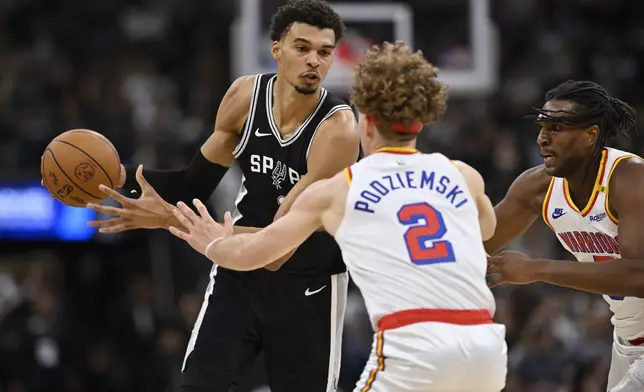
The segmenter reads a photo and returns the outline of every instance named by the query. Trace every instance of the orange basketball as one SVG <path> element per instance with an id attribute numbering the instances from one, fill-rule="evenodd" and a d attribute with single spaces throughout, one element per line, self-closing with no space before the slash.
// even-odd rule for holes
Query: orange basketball
<path id="1" fill-rule="evenodd" d="M 120 159 L 118 153 L 112 143 L 102 135 L 94 131 L 83 129 L 74 129 L 63 133 L 52 140 L 45 150 L 41 162 L 41 173 L 44 185 L 52 196 L 64 204 L 75 207 L 83 207 L 88 203 L 99 203 L 108 196 L 99 190 L 99 185 L 103 184 L 111 188 L 115 188 L 120 180 Z"/>

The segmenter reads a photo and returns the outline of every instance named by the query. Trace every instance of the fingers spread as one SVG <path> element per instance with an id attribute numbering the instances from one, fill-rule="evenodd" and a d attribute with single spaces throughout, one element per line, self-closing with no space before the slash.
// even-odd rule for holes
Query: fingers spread
<path id="1" fill-rule="evenodd" d="M 176 204 L 178 208 L 185 217 L 190 220 L 193 225 L 198 223 L 200 221 L 200 217 L 189 207 L 184 203 L 180 202 Z"/>
<path id="2" fill-rule="evenodd" d="M 205 205 L 198 199 L 193 199 L 193 203 L 203 220 L 204 219 L 208 219 L 212 220 L 212 218 L 209 213 Z"/>
<path id="3" fill-rule="evenodd" d="M 226 211 L 225 215 L 224 216 L 224 221 L 225 225 L 232 225 L 232 215 L 230 211 Z"/>
<path id="4" fill-rule="evenodd" d="M 96 221 L 90 221 L 88 222 L 88 226 L 99 228 L 106 228 L 111 227 L 125 223 L 122 218 L 118 217 L 120 218 L 115 218 L 106 220 Z"/>
<path id="5" fill-rule="evenodd" d="M 132 229 L 129 225 L 125 223 L 122 223 L 117 225 L 108 227 L 100 228 L 99 231 L 101 233 L 117 233 L 125 231 Z"/>
<path id="6" fill-rule="evenodd" d="M 182 209 L 178 208 L 173 208 L 172 212 L 173 212 L 174 215 L 185 228 L 190 232 L 194 227 L 193 221 L 189 219 L 184 213 Z"/>
<path id="7" fill-rule="evenodd" d="M 184 232 L 173 226 L 170 226 L 169 229 L 170 232 L 177 237 L 184 240 L 187 240 L 189 236 L 189 234 Z"/>
<path id="8" fill-rule="evenodd" d="M 122 205 L 125 206 L 130 205 L 133 200 L 122 195 L 118 192 L 113 189 L 108 187 L 104 185 L 99 185 L 99 190 L 105 193 L 113 199 L 118 202 Z"/>
<path id="9" fill-rule="evenodd" d="M 136 173 L 136 180 L 139 185 L 140 186 L 142 191 L 150 189 L 152 189 L 151 185 L 146 180 L 143 175 L 143 165 L 139 165 L 137 168 Z"/>
<path id="10" fill-rule="evenodd" d="M 127 216 L 131 216 L 132 214 L 131 212 L 123 208 L 114 207 L 95 204 L 91 203 L 87 205 L 87 209 L 88 208 L 98 212 L 113 216 L 118 216 L 122 217 Z"/>

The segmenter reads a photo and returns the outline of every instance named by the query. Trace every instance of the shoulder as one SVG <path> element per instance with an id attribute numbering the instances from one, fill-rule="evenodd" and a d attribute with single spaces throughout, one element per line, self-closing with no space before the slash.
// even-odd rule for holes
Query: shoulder
<path id="1" fill-rule="evenodd" d="M 242 127 L 247 117 L 255 86 L 256 81 L 259 79 L 259 75 L 246 75 L 238 78 L 230 85 L 220 104 L 217 115 L 217 129 L 225 131 L 238 132 Z"/>
<path id="2" fill-rule="evenodd" d="M 325 90 L 326 93 L 324 105 L 325 106 L 327 110 L 331 111 L 335 108 L 339 108 L 342 107 L 347 108 L 350 110 L 352 110 L 348 103 L 327 90 Z"/>
<path id="3" fill-rule="evenodd" d="M 295 203 L 299 205 L 300 208 L 313 209 L 325 209 L 330 205 L 331 205 L 336 196 L 342 194 L 341 191 L 348 189 L 348 182 L 344 170 L 329 178 L 320 180 L 315 182 L 306 188 L 302 194 L 297 198 Z"/>
<path id="4" fill-rule="evenodd" d="M 541 165 L 528 169 L 518 176 L 511 186 L 522 191 L 527 191 L 527 195 L 534 194 L 545 193 L 549 187 L 552 177 L 546 173 L 544 165 Z"/>
<path id="5" fill-rule="evenodd" d="M 468 186 L 471 193 L 475 195 L 479 195 L 485 193 L 485 184 L 483 178 L 479 172 L 471 166 L 461 161 L 456 160 L 452 160 L 451 162 L 464 178 Z"/>
<path id="6" fill-rule="evenodd" d="M 224 99 L 233 99 L 241 101 L 245 100 L 249 103 L 254 89 L 255 83 L 261 75 L 246 75 L 238 78 L 232 83 L 227 91 Z"/>
<path id="7" fill-rule="evenodd" d="M 638 179 L 641 179 L 641 177 L 644 173 L 644 160 L 637 156 L 625 156 L 624 159 L 615 164 L 611 178 L 611 183 L 616 182 L 625 182 Z"/>
<path id="8" fill-rule="evenodd" d="M 346 106 L 335 111 L 321 123 L 316 133 L 316 139 L 326 140 L 326 142 L 335 145 L 338 143 L 337 147 L 348 145 L 353 145 L 357 148 L 359 144 L 359 136 L 356 119 L 350 107 Z"/>
<path id="9" fill-rule="evenodd" d="M 326 97 L 323 105 L 324 117 L 320 126 L 320 129 L 333 128 L 338 127 L 344 128 L 345 132 L 348 129 L 353 130 L 356 123 L 356 117 L 351 107 L 347 103 L 328 92 L 326 92 Z"/>
<path id="10" fill-rule="evenodd" d="M 610 198 L 611 202 L 615 202 L 621 205 L 620 201 L 630 201 L 634 197 L 639 198 L 643 196 L 644 188 L 644 160 L 636 156 L 631 156 L 622 160 L 612 168 L 613 172 L 610 176 L 609 189 Z"/>
<path id="11" fill-rule="evenodd" d="M 544 200 L 552 179 L 552 177 L 546 173 L 544 165 L 540 165 L 526 170 L 515 179 L 511 185 L 506 195 L 505 199 L 513 199 L 534 210 L 540 212 Z"/>

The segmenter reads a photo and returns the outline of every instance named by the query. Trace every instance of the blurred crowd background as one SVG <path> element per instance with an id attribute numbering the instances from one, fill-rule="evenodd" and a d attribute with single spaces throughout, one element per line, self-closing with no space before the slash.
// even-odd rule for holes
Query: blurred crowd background
<path id="1" fill-rule="evenodd" d="M 237 0 L 0 0 L 0 184 L 39 179 L 39 159 L 47 143 L 64 129 L 89 128 L 103 133 L 115 144 L 124 162 L 142 163 L 149 168 L 178 168 L 184 166 L 210 132 L 220 99 L 231 82 L 229 28 L 237 13 Z M 0 392 L 177 391 L 184 349 L 201 304 L 210 263 L 164 232 L 136 232 L 118 236 L 98 236 L 88 242 L 4 240 L 0 245 Z M 636 107 L 640 117 L 644 114 L 644 3 L 626 0 L 492 0 L 490 14 L 496 28 L 498 86 L 490 95 L 455 94 L 443 122 L 423 132 L 419 145 L 422 151 L 439 151 L 472 164 L 484 175 L 492 201 L 499 201 L 514 178 L 525 169 L 541 162 L 536 150 L 537 127 L 523 118 L 535 106 L 541 106 L 544 92 L 568 78 L 598 81 L 612 94 Z M 604 392 L 612 335 L 608 307 L 599 296 L 536 284 L 495 289 L 498 305 L 497 320 L 507 326 L 510 368 L 506 392 Z M 347 308 L 340 389 L 351 391 L 370 351 L 372 336 L 360 294 L 353 287 Z M 514 246 L 538 257 L 569 258 L 540 221 Z M 450 30 L 427 23 L 419 27 L 426 44 L 437 43 L 430 59 L 438 65 L 454 51 L 467 52 L 457 40 L 449 40 Z M 236 190 L 234 169 L 212 199 L 214 206 L 225 205 Z M 239 391 L 262 390 L 264 378 L 259 367 L 249 373 Z M 619 145 L 641 155 L 643 138 L 634 137 Z M 409 1 L 415 10 L 434 4 L 434 0 Z M 20 205 L 0 206 L 0 213 Z M 267 2 L 276 8 L 281 1 Z"/>

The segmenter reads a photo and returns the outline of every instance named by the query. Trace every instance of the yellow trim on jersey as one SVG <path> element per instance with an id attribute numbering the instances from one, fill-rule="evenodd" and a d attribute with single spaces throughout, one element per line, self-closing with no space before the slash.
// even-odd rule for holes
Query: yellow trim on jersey
<path id="1" fill-rule="evenodd" d="M 542 205 L 542 218 L 548 227 L 553 231 L 555 231 L 553 227 L 548 218 L 548 207 L 552 194 L 555 182 L 555 177 L 552 177 L 547 191 Z"/>
<path id="2" fill-rule="evenodd" d="M 608 202 L 609 191 L 610 179 L 615 169 L 620 162 L 625 159 L 630 158 L 640 158 L 636 155 L 625 155 L 617 158 L 610 169 L 609 173 L 607 177 L 605 188 L 605 210 L 608 216 L 614 224 L 618 224 L 618 218 L 613 215 L 609 207 L 609 200 Z"/>
<path id="3" fill-rule="evenodd" d="M 384 336 L 384 331 L 377 331 L 376 351 L 376 355 L 378 359 L 378 364 L 376 368 L 372 369 L 366 382 L 364 387 L 359 392 L 368 392 L 371 388 L 376 377 L 377 372 L 384 370 L 384 358 L 383 354 Z"/>
<path id="4" fill-rule="evenodd" d="M 608 152 L 605 148 L 602 152 L 601 159 L 592 193 L 585 207 L 581 210 L 577 207 L 570 196 L 569 185 L 566 179 L 563 180 L 563 184 L 564 196 L 569 206 L 574 210 L 583 216 L 586 216 L 591 210 L 594 205 L 599 194 L 602 189 L 602 181 L 606 166 Z"/>
<path id="5" fill-rule="evenodd" d="M 403 154 L 414 154 L 419 152 L 417 149 L 409 147 L 382 147 L 376 150 L 376 152 L 392 153 Z"/>
<path id="6" fill-rule="evenodd" d="M 351 186 L 352 180 L 352 172 L 350 167 L 346 167 L 344 170 L 345 178 L 347 182 L 348 185 Z"/>

